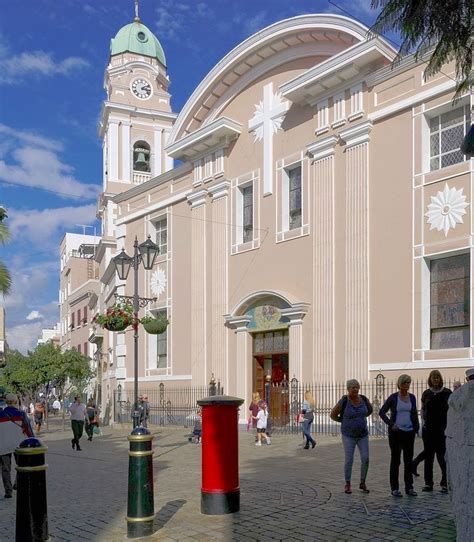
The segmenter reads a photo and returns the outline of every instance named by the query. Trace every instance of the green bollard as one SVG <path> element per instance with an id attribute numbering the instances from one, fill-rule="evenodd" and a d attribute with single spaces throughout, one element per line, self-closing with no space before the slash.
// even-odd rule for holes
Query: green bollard
<path id="1" fill-rule="evenodd" d="M 45 453 L 47 449 L 38 438 L 31 437 L 22 441 L 15 451 L 17 478 L 16 529 L 16 542 L 43 542 L 49 539 L 48 531 L 46 475 Z"/>
<path id="2" fill-rule="evenodd" d="M 141 427 L 136 427 L 128 437 L 130 442 L 129 459 L 128 494 L 127 521 L 127 537 L 133 539 L 153 535 L 154 509 L 153 470 L 153 458 L 152 441 L 153 437 L 148 429 Z"/>

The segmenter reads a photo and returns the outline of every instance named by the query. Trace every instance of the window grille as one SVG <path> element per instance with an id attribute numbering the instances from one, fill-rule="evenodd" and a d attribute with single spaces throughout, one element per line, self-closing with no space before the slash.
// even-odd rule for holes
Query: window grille
<path id="1" fill-rule="evenodd" d="M 458 163 L 462 162 L 466 159 L 464 155 L 460 150 L 460 146 L 464 137 L 469 129 L 469 109 L 467 105 L 429 119 L 430 141 L 430 172 L 439 169 Z"/>
<path id="2" fill-rule="evenodd" d="M 243 243 L 249 242 L 253 240 L 253 185 L 251 184 L 246 186 L 241 189 L 243 202 L 242 209 L 243 214 L 242 218 L 243 232 Z"/>
<path id="3" fill-rule="evenodd" d="M 167 217 L 161 219 L 155 223 L 156 237 L 156 241 L 155 241 L 159 248 L 159 255 L 167 254 Z"/>
<path id="4" fill-rule="evenodd" d="M 302 224 L 302 203 L 301 172 L 301 165 L 299 166 L 288 170 L 289 186 L 289 229 L 299 228 Z"/>

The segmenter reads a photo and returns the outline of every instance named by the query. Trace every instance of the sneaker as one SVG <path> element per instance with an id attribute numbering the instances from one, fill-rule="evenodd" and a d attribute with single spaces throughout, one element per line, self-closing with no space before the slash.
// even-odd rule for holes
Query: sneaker
<path id="1" fill-rule="evenodd" d="M 426 485 L 422 488 L 422 492 L 432 492 L 433 490 L 433 486 L 429 485 Z"/>
<path id="2" fill-rule="evenodd" d="M 412 472 L 413 476 L 418 477 L 420 476 L 418 472 L 417 471 L 417 466 L 413 466 L 412 468 Z"/>
<path id="3" fill-rule="evenodd" d="M 315 441 L 313 441 L 312 446 L 313 450 L 316 445 L 318 443 Z"/>
<path id="4" fill-rule="evenodd" d="M 403 496 L 401 492 L 398 490 L 392 490 L 391 492 L 391 496 L 399 498 Z"/>
<path id="5" fill-rule="evenodd" d="M 367 487 L 365 482 L 361 482 L 359 486 L 359 488 L 362 492 L 367 494 L 371 492 L 370 491 Z"/>
<path id="6" fill-rule="evenodd" d="M 82 451 L 82 450 L 79 445 L 78 447 L 77 445 L 76 450 L 78 451 Z"/>
<path id="7" fill-rule="evenodd" d="M 351 484 L 348 482 L 347 482 L 344 487 L 344 491 L 346 494 L 350 494 L 352 493 Z"/>
<path id="8" fill-rule="evenodd" d="M 9 499 L 12 498 L 12 494 L 5 494 L 4 497 L 5 499 Z"/>
<path id="9" fill-rule="evenodd" d="M 413 497 L 418 495 L 416 491 L 415 490 L 411 488 L 406 491 L 406 495 L 409 496 L 413 496 Z"/>
<path id="10" fill-rule="evenodd" d="M 441 486 L 440 492 L 444 494 L 447 494 L 449 492 L 447 487 L 445 486 Z"/>
<path id="11" fill-rule="evenodd" d="M 12 487 L 15 492 L 17 489 L 17 483 L 15 482 Z"/>
<path id="12" fill-rule="evenodd" d="M 267 446 L 268 445 L 272 444 L 271 443 L 271 440 L 268 436 L 266 439 Z"/>
<path id="13" fill-rule="evenodd" d="M 256 441 L 255 446 L 262 446 L 261 442 L 257 442 Z"/>
<path id="14" fill-rule="evenodd" d="M 304 449 L 309 449 L 309 444 L 306 444 L 304 447 Z"/>

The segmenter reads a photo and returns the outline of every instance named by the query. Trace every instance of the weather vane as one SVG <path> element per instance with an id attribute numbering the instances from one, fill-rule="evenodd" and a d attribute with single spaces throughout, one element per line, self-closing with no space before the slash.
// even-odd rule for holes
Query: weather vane
<path id="1" fill-rule="evenodd" d="M 140 20 L 139 17 L 139 0 L 134 0 L 135 4 L 135 20 Z"/>

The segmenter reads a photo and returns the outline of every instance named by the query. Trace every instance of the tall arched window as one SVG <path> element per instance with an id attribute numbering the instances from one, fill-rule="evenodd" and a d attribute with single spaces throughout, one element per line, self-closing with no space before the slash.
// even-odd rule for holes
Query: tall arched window
<path id="1" fill-rule="evenodd" d="M 150 147 L 145 141 L 139 141 L 134 144 L 133 153 L 133 167 L 134 171 L 149 172 L 151 171 L 150 164 L 150 155 L 151 157 Z"/>

